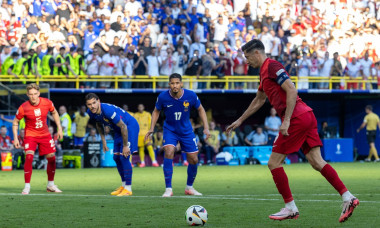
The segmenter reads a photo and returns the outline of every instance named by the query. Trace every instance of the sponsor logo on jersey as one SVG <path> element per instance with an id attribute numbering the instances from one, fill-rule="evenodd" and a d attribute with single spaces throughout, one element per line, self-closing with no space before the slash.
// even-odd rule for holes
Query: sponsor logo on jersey
<path id="1" fill-rule="evenodd" d="M 41 111 L 39 107 L 38 109 L 34 109 L 35 116 L 37 117 L 41 116 Z"/>
<path id="2" fill-rule="evenodd" d="M 115 111 L 111 117 L 111 119 L 114 119 L 115 115 L 116 117 L 116 113 Z"/>

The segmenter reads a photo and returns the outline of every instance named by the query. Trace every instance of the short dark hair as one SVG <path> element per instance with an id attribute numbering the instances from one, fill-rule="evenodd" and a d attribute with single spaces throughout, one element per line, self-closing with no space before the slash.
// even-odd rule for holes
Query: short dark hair
<path id="1" fill-rule="evenodd" d="M 47 52 L 49 53 L 53 51 L 54 49 L 54 47 L 48 47 L 48 51 Z"/>
<path id="2" fill-rule="evenodd" d="M 242 51 L 245 52 L 249 52 L 256 49 L 261 51 L 264 52 L 265 52 L 265 48 L 263 43 L 260 40 L 256 39 L 252 39 L 252 40 L 248 42 L 244 45 L 243 44 Z"/>
<path id="3" fill-rule="evenodd" d="M 372 111 L 373 110 L 373 106 L 372 105 L 368 105 L 364 108 L 369 110 Z"/>
<path id="4" fill-rule="evenodd" d="M 85 96 L 85 101 L 87 101 L 93 99 L 99 100 L 99 97 L 94 93 L 90 93 Z"/>
<path id="5" fill-rule="evenodd" d="M 60 50 L 66 50 L 66 48 L 65 47 L 62 47 L 58 50 L 62 51 Z"/>
<path id="6" fill-rule="evenodd" d="M 174 73 L 169 76 L 169 82 L 172 80 L 170 79 L 177 78 L 181 81 L 182 81 L 182 76 L 181 75 L 177 73 Z"/>

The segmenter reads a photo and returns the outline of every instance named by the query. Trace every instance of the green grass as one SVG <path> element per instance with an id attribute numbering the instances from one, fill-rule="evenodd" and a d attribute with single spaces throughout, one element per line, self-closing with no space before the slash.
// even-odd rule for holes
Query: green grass
<path id="1" fill-rule="evenodd" d="M 203 205 L 207 210 L 210 217 L 206 227 L 380 227 L 380 164 L 356 163 L 332 164 L 350 191 L 362 201 L 351 218 L 342 225 L 338 221 L 341 211 L 341 198 L 322 176 L 307 164 L 289 165 L 285 167 L 293 194 L 300 212 L 300 219 L 279 222 L 270 220 L 267 216 L 283 207 L 283 202 L 276 189 L 269 171 L 266 166 L 226 166 L 200 167 L 195 185 L 196 189 L 203 193 L 202 197 L 184 197 L 184 189 L 186 182 L 186 167 L 175 167 L 173 179 L 174 198 L 160 198 L 164 190 L 164 181 L 162 168 L 134 168 L 132 197 L 113 197 L 109 195 L 110 191 L 119 186 L 119 178 L 115 168 L 99 169 L 59 169 L 56 173 L 56 183 L 64 193 L 60 194 L 46 193 L 46 172 L 41 170 L 34 170 L 31 185 L 31 195 L 23 196 L 20 193 L 23 187 L 23 171 L 0 172 L 0 227 L 167 227 L 187 227 L 183 214 L 189 206 L 196 204 Z"/>

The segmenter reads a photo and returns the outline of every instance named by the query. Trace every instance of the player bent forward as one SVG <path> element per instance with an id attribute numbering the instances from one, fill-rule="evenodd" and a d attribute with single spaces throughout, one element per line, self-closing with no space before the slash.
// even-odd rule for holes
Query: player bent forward
<path id="1" fill-rule="evenodd" d="M 282 166 L 284 160 L 288 154 L 296 152 L 301 148 L 313 168 L 321 173 L 334 188 L 339 192 L 343 199 L 343 210 L 338 222 L 344 222 L 351 216 L 355 207 L 359 204 L 359 200 L 350 193 L 345 186 L 334 169 L 322 159 L 320 149 L 322 143 L 318 136 L 316 119 L 311 108 L 304 103 L 297 95 L 297 91 L 284 68 L 279 62 L 266 57 L 263 44 L 260 40 L 254 39 L 244 45 L 242 48 L 247 59 L 248 64 L 254 68 L 260 68 L 260 85 L 256 96 L 248 108 L 239 119 L 230 125 L 227 129 L 228 132 L 238 127 L 250 116 L 260 109 L 265 102 L 267 97 L 282 119 L 282 124 L 280 128 L 280 133 L 274 143 L 272 153 L 268 163 L 270 169 L 275 183 L 278 190 L 285 202 L 285 207 L 280 212 L 270 215 L 269 218 L 274 220 L 295 219 L 299 217 L 299 211 L 293 199 L 289 186 L 287 176 Z"/>
<path id="2" fill-rule="evenodd" d="M 32 174 L 32 164 L 35 151 L 38 145 L 39 155 L 41 156 L 45 155 L 48 162 L 47 167 L 48 182 L 47 187 L 48 192 L 62 193 L 54 183 L 54 179 L 56 167 L 56 161 L 55 154 L 56 150 L 54 141 L 52 138 L 48 128 L 47 120 L 47 116 L 50 111 L 57 126 L 57 135 L 59 140 L 63 138 L 59 115 L 53 104 L 49 99 L 40 97 L 39 85 L 31 82 L 26 88 L 29 101 L 24 102 L 19 108 L 14 119 L 12 128 L 14 137 L 14 144 L 15 148 L 20 148 L 20 144 L 18 140 L 18 128 L 19 122 L 23 117 L 25 120 L 25 129 L 24 148 L 26 156 L 24 168 L 25 187 L 21 193 L 25 195 L 30 193 L 30 182 Z"/>
<path id="3" fill-rule="evenodd" d="M 90 93 L 85 96 L 86 105 L 88 108 L 87 112 L 91 119 L 95 120 L 97 129 L 101 136 L 103 147 L 103 152 L 109 151 L 104 134 L 104 126 L 108 126 L 114 130 L 114 139 L 113 158 L 116 164 L 122 182 L 122 186 L 121 186 L 111 193 L 111 195 L 122 196 L 132 196 L 132 173 L 133 173 L 131 161 L 131 153 L 137 152 L 137 146 L 139 130 L 139 126 L 135 118 L 130 115 L 129 113 L 117 106 L 105 103 L 101 103 L 99 98 L 95 93 Z"/>
<path id="4" fill-rule="evenodd" d="M 210 135 L 205 111 L 197 96 L 193 91 L 181 88 L 183 87 L 181 75 L 175 73 L 169 76 L 169 90 L 163 92 L 158 96 L 152 116 L 151 126 L 145 137 L 146 141 L 153 132 L 161 110 L 164 110 L 166 118 L 163 126 L 164 130 L 163 135 L 163 145 L 165 153 L 163 170 L 165 178 L 166 190 L 163 195 L 163 197 L 169 197 L 173 195 L 172 186 L 173 160 L 176 146 L 179 142 L 182 150 L 187 153 L 187 159 L 189 163 L 187 171 L 188 175 L 187 182 L 187 186 L 185 189 L 185 195 L 203 195 L 193 188 L 193 184 L 197 174 L 198 158 L 198 151 L 197 142 L 190 120 L 190 114 L 191 108 L 196 108 L 204 126 L 204 133 L 206 136 L 206 141 Z"/>

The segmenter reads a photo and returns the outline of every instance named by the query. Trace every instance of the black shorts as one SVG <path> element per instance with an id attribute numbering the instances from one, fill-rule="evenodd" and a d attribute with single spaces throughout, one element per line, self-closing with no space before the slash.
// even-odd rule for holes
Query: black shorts
<path id="1" fill-rule="evenodd" d="M 372 131 L 367 131 L 367 139 L 368 143 L 374 143 L 376 139 L 376 130 Z"/>

